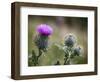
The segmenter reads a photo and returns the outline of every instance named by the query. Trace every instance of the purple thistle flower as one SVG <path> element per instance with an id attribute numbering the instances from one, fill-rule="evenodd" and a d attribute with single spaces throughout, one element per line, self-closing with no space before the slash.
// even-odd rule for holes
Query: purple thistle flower
<path id="1" fill-rule="evenodd" d="M 49 25 L 45 24 L 41 24 L 37 26 L 37 31 L 40 35 L 47 36 L 51 35 L 53 31 L 53 30 Z"/>

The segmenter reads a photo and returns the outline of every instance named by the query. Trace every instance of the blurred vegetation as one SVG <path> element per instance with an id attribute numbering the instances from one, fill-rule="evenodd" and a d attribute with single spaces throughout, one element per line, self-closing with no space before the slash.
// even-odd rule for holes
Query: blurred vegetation
<path id="1" fill-rule="evenodd" d="M 43 53 L 39 59 L 39 66 L 44 66 L 53 65 L 58 61 L 60 61 L 60 64 L 63 65 L 64 59 L 64 54 L 63 50 L 59 49 L 55 44 L 55 43 L 59 44 L 63 44 L 65 35 L 71 33 L 75 35 L 76 37 L 77 35 L 77 40 L 78 44 L 76 45 L 80 44 L 83 48 L 83 53 L 81 57 L 79 56 L 74 58 L 71 62 L 71 64 L 86 64 L 87 62 L 87 54 L 88 56 L 87 47 L 87 18 L 69 17 L 64 17 L 48 16 L 39 16 L 29 15 L 28 18 L 28 65 L 30 66 L 34 66 L 34 63 L 32 59 L 30 58 L 34 55 L 32 55 L 32 50 L 34 50 L 34 52 L 38 54 L 38 50 L 37 47 L 34 42 L 34 38 L 37 33 L 36 30 L 37 25 L 42 24 L 46 24 L 50 25 L 53 29 L 53 33 L 49 38 L 49 47 L 47 52 Z"/>

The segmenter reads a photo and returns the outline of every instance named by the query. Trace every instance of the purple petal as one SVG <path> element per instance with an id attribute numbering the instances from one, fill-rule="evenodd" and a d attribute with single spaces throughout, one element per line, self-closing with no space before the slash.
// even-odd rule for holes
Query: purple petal
<path id="1" fill-rule="evenodd" d="M 39 34 L 47 36 L 52 34 L 53 30 L 49 25 L 45 24 L 41 24 L 37 26 L 37 31 Z"/>

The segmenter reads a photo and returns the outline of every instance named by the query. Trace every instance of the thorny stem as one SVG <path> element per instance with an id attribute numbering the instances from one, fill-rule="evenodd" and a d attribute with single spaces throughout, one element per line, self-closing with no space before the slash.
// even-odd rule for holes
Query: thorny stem
<path id="1" fill-rule="evenodd" d="M 42 54 L 42 53 L 41 49 L 39 49 L 39 53 L 37 57 L 37 62 L 38 62 L 39 58 Z M 38 63 L 37 63 L 37 64 L 38 64 Z"/>
<path id="2" fill-rule="evenodd" d="M 68 56 L 68 57 L 65 56 L 64 66 L 65 65 L 70 64 L 70 57 L 71 55 L 69 51 Z"/>
<path id="3" fill-rule="evenodd" d="M 39 55 L 37 57 L 39 58 L 42 54 L 42 52 L 40 48 L 39 51 Z"/>

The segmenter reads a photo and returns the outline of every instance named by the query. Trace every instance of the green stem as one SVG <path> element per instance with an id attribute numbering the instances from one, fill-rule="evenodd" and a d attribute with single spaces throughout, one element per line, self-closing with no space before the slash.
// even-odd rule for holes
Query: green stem
<path id="1" fill-rule="evenodd" d="M 71 55 L 69 51 L 68 55 L 67 57 L 66 55 L 64 61 L 65 59 L 64 64 L 65 65 L 69 65 L 70 63 L 70 57 Z"/>
<path id="2" fill-rule="evenodd" d="M 42 53 L 41 49 L 39 49 L 39 53 L 37 57 L 37 65 L 38 63 L 39 58 L 42 54 Z"/>
<path id="3" fill-rule="evenodd" d="M 42 52 L 40 48 L 39 51 L 39 55 L 36 57 L 39 58 L 42 54 Z"/>

